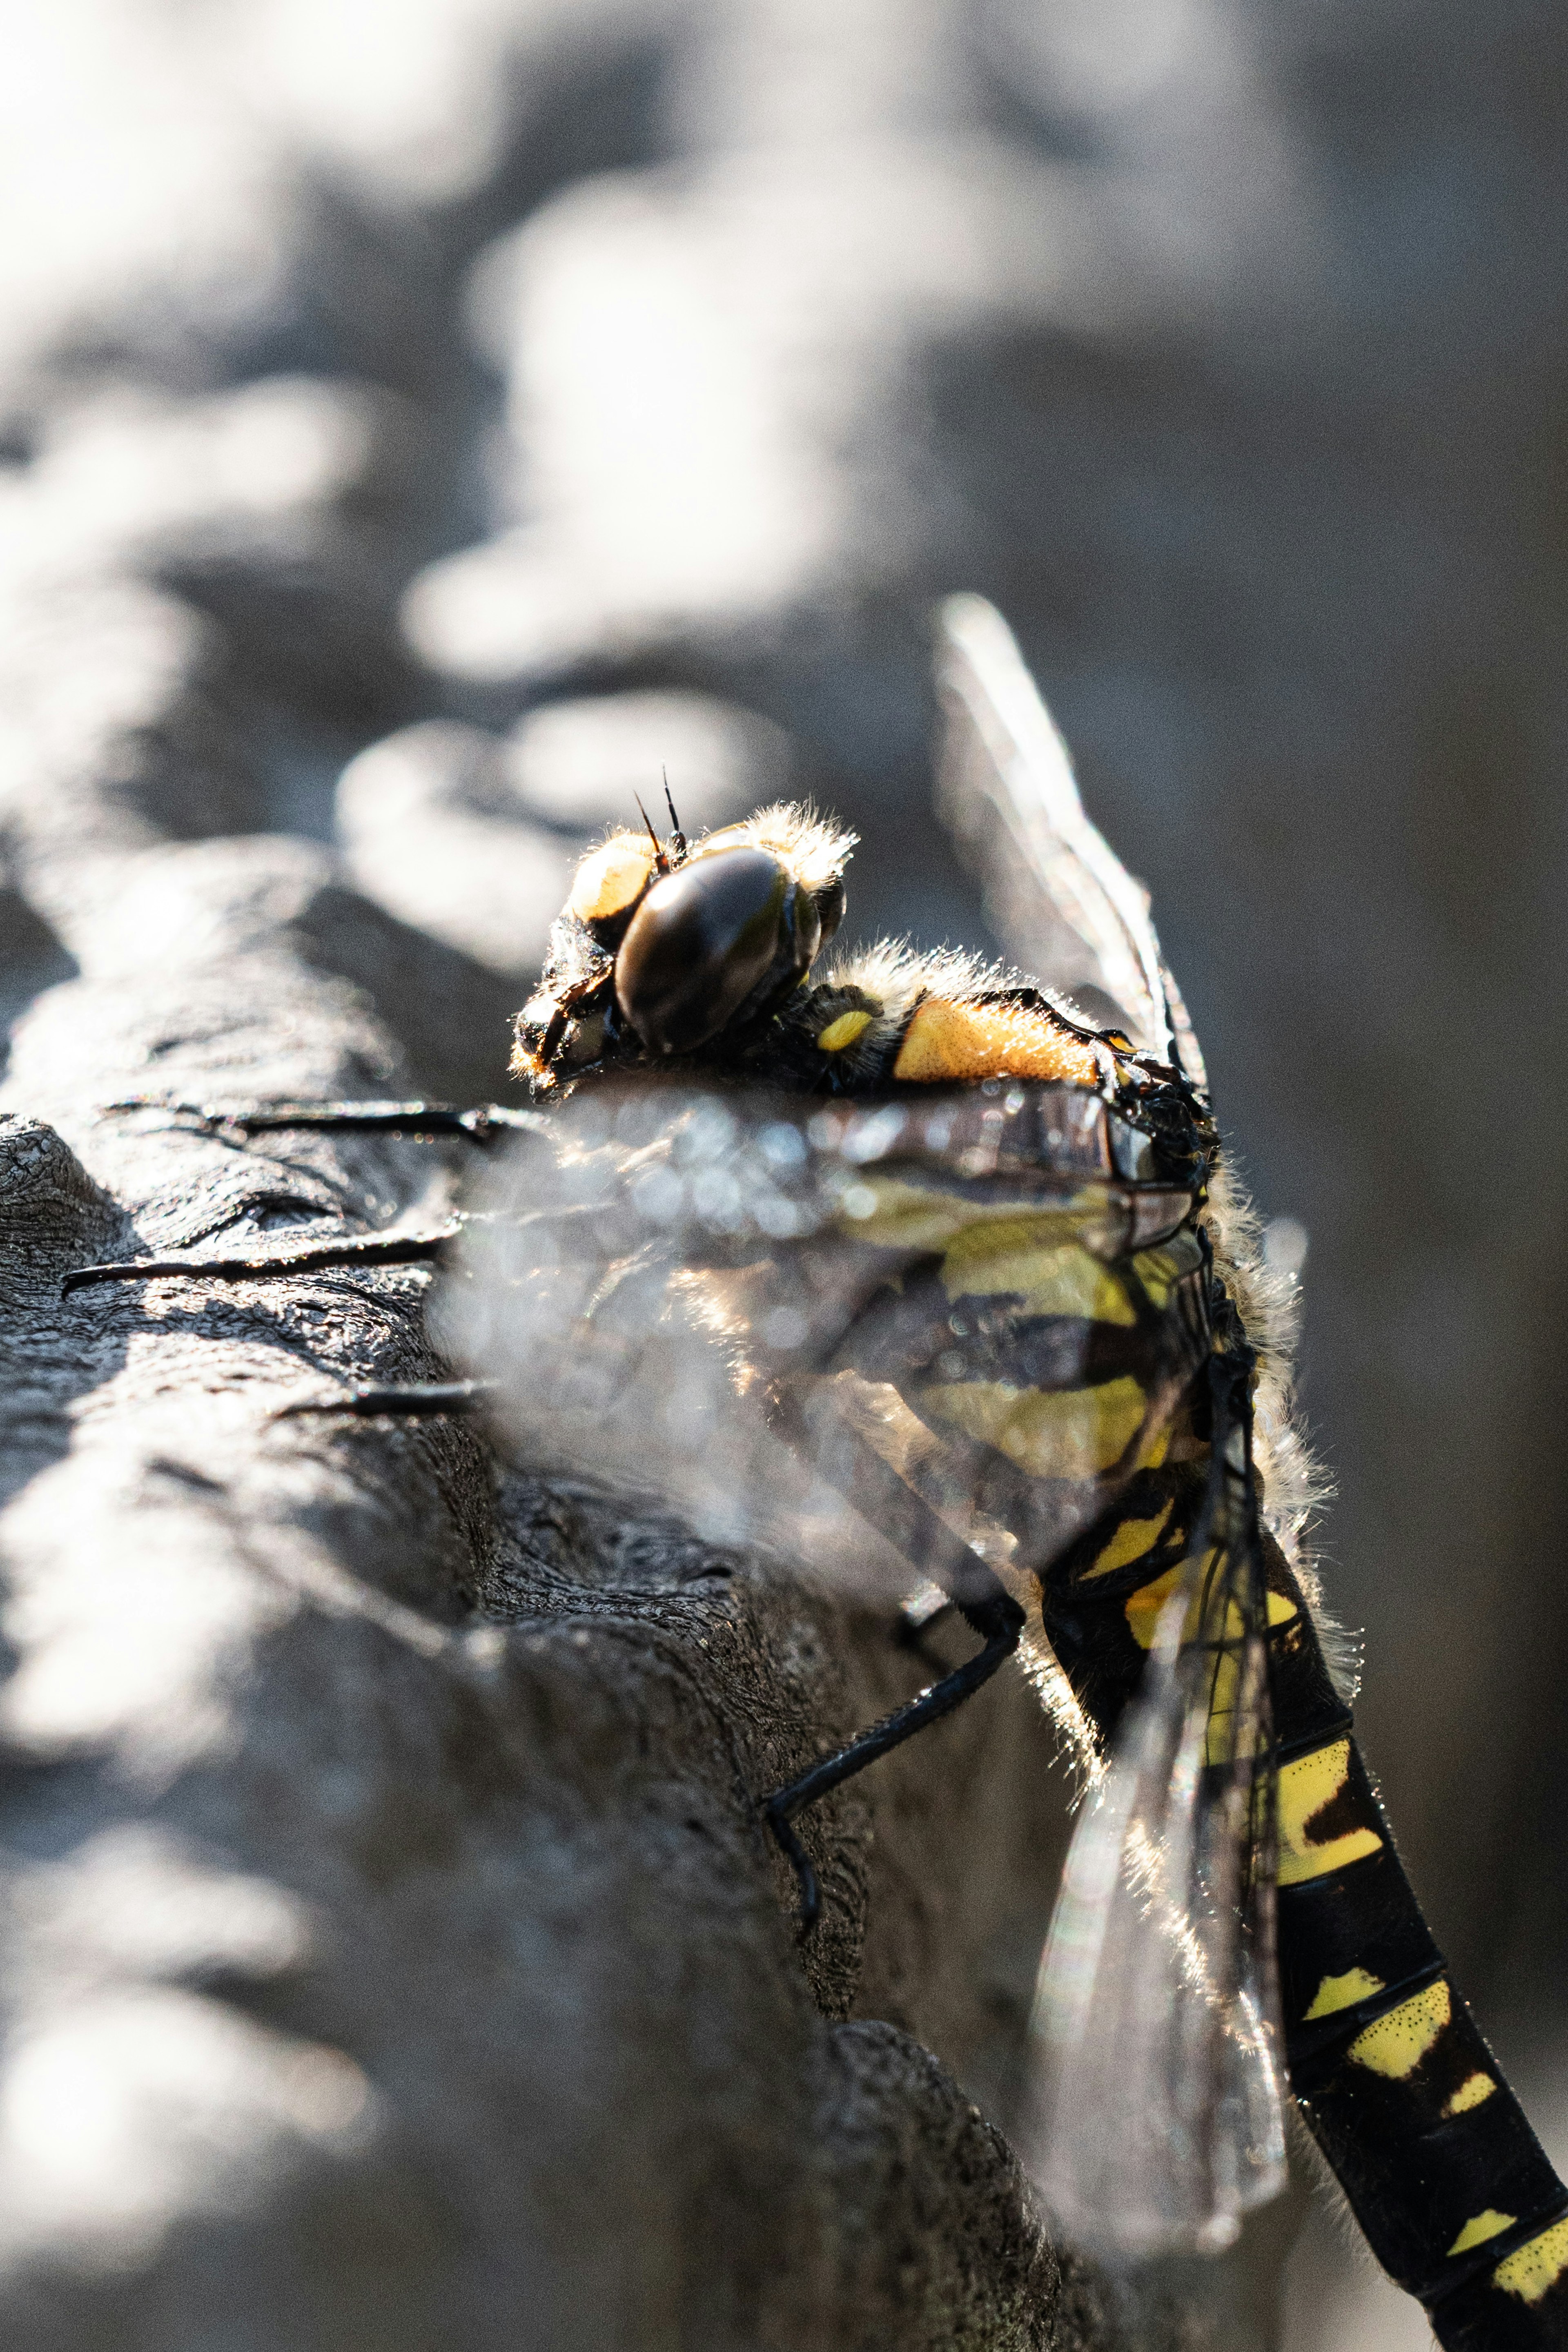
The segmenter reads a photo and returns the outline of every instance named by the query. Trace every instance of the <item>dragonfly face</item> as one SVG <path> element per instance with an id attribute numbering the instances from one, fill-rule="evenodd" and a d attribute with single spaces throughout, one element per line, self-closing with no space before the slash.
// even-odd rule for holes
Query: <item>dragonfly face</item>
<path id="1" fill-rule="evenodd" d="M 619 833 L 584 859 L 555 934 L 541 986 L 517 1018 L 513 1069 L 542 1089 L 589 1067 L 691 1056 L 721 1042 L 731 1050 L 752 1039 L 805 976 L 842 919 L 843 867 L 853 838 L 820 824 L 804 810 L 782 807 L 688 845 L 677 824 L 663 842 L 652 831 Z"/>

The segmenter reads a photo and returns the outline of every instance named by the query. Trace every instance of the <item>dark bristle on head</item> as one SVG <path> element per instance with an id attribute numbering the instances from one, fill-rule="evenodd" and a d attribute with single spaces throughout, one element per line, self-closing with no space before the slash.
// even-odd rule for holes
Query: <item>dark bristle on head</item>
<path id="1" fill-rule="evenodd" d="M 653 847 L 657 869 L 661 875 L 666 874 L 671 870 L 670 862 L 660 841 L 639 795 L 633 794 L 634 799 Z"/>
<path id="2" fill-rule="evenodd" d="M 672 826 L 672 840 L 675 850 L 677 862 L 685 856 L 687 845 L 686 839 L 675 809 L 668 781 L 667 769 L 662 769 L 664 795 Z"/>

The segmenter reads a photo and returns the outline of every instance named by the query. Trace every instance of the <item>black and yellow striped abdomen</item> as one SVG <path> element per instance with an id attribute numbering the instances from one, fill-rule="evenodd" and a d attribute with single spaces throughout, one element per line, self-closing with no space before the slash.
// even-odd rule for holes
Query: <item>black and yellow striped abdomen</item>
<path id="1" fill-rule="evenodd" d="M 807 1279 L 835 1304 L 831 1341 L 811 1361 L 762 1365 L 821 1471 L 916 1564 L 964 1598 L 966 1575 L 994 1573 L 1024 1607 L 1066 1718 L 1103 1749 L 1144 1673 L 1164 1606 L 1205 1545 L 1211 1372 L 1229 1307 L 1216 1291 L 1193 1194 L 1117 1154 L 1104 1108 L 1085 1092 L 970 1097 L 813 1116 L 852 1166 L 804 1273 L 781 1252 L 757 1258 L 750 1328 L 763 1333 Z M 1309 1605 L 1278 1545 L 1261 1535 L 1264 1591 L 1220 1566 L 1199 1640 L 1214 1653 L 1208 1763 L 1219 1772 L 1245 1707 L 1230 1706 L 1246 1633 L 1267 1625 L 1278 1774 L 1278 1922 L 1286 2052 L 1293 2089 L 1376 2254 L 1399 2283 L 1422 2298 L 1448 2352 L 1517 2352 L 1568 2342 L 1568 2199 L 1446 1974 L 1354 1747 L 1348 1707 L 1326 1667 Z M 879 1160 L 883 1131 L 901 1123 L 898 1156 Z M 1030 1128 L 1009 1151 L 1009 1122 Z"/>
<path id="2" fill-rule="evenodd" d="M 1103 1744 L 1141 1677 L 1162 1609 L 1191 1556 L 1206 1489 L 1200 1376 L 1209 1346 L 1199 1245 L 1190 1228 L 1121 1257 L 1063 1208 L 1033 1212 L 884 1184 L 862 1225 L 869 1246 L 924 1228 L 928 1250 L 867 1305 L 840 1352 L 837 1366 L 896 1393 L 921 1444 L 887 1444 L 888 1457 L 961 1538 L 977 1541 L 1017 1592 L 1019 1572 L 1038 1561 L 1042 1630 L 1082 1712 Z M 1322 1654 L 1309 1607 L 1278 1545 L 1264 1537 L 1271 1677 L 1278 1751 L 1278 1915 L 1283 2020 L 1291 2086 L 1377 2257 L 1398 2283 L 1424 2302 L 1448 2352 L 1518 2352 L 1568 2342 L 1568 2199 L 1448 1976 L 1403 1870 Z M 1221 1660 L 1212 1709 L 1223 1717 L 1226 1687 Z"/>
<path id="3" fill-rule="evenodd" d="M 922 1171 L 922 1180 L 873 1178 L 854 1207 L 853 1242 L 870 1262 L 885 1253 L 898 1271 L 868 1291 L 822 1372 L 852 1378 L 862 1394 L 897 1401 L 903 1418 L 884 1401 L 881 1449 L 893 1468 L 1000 1574 L 1028 1578 L 1032 1562 L 1055 1558 L 1146 1473 L 1180 1450 L 1183 1404 L 1207 1354 L 1201 1252 L 1192 1233 L 1176 1231 L 1134 1248 L 1116 1247 L 1123 1215 L 1101 1187 L 1032 1200 L 981 1192 Z"/>
<path id="4" fill-rule="evenodd" d="M 1292 2090 L 1375 2255 L 1398 2284 L 1423 2302 L 1448 2352 L 1536 2352 L 1568 2342 L 1568 2198 L 1448 1973 L 1401 1864 L 1300 1590 L 1278 1546 L 1266 1538 L 1271 1675 L 1279 1749 L 1277 1892 L 1282 2021 Z M 1131 1694 L 1197 1509 L 1201 1483 L 1191 1470 L 1146 1478 L 1045 1578 L 1044 1622 L 1064 1669 L 1103 1732 Z"/>
<path id="5" fill-rule="evenodd" d="M 1348 1729 L 1338 1738 L 1284 1747 L 1279 1780 L 1279 1919 L 1284 2016 L 1291 2081 L 1306 2119 L 1339 2179 L 1375 2253 L 1394 2278 L 1426 2305 L 1448 2352 L 1527 2352 L 1568 2341 L 1568 2198 L 1444 1966 L 1399 1861 L 1376 1794 Z"/>

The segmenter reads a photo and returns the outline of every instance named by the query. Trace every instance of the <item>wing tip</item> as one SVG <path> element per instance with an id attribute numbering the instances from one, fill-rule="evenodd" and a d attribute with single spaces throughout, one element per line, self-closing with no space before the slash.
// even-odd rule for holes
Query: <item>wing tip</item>
<path id="1" fill-rule="evenodd" d="M 1030 698 L 1044 705 L 1014 634 L 998 607 L 977 591 L 958 591 L 943 597 L 932 610 L 936 672 L 938 685 L 960 686 L 959 673 L 967 671 L 995 693 L 1001 679 L 1008 679 L 1015 693 L 1020 682 Z"/>

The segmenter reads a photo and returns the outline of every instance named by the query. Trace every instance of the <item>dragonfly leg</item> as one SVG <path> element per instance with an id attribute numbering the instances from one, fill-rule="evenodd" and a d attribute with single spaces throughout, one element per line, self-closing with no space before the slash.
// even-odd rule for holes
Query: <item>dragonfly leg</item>
<path id="1" fill-rule="evenodd" d="M 949 1715 L 988 1681 L 1018 1647 L 1024 1622 L 1023 1612 L 1008 1595 L 998 1593 L 994 1599 L 962 1606 L 962 1613 L 985 1640 L 977 1654 L 834 1753 L 820 1760 L 795 1781 L 774 1792 L 764 1802 L 761 1811 L 770 1832 L 796 1872 L 800 1895 L 801 1931 L 810 1931 L 821 1910 L 817 1874 L 792 1830 L 793 1818 L 805 1808 L 935 1722 Z"/>
<path id="2" fill-rule="evenodd" d="M 307 1399 L 281 1407 L 270 1417 L 275 1420 L 318 1415 L 370 1418 L 414 1418 L 476 1413 L 494 1390 L 495 1383 L 480 1381 L 406 1383 L 382 1386 L 361 1385 L 339 1395 L 318 1399 Z"/>
<path id="3" fill-rule="evenodd" d="M 62 1279 L 61 1297 L 81 1288 L 109 1282 L 180 1277 L 207 1280 L 247 1280 L 323 1270 L 428 1263 L 436 1260 L 461 1228 L 461 1220 L 455 1220 L 432 1233 L 374 1234 L 288 1249 L 257 1251 L 233 1257 L 153 1258 L 101 1264 L 75 1269 Z"/>
<path id="4" fill-rule="evenodd" d="M 154 1109 L 179 1116 L 214 1134 L 245 1135 L 286 1129 L 377 1132 L 407 1137 L 460 1135 L 483 1145 L 505 1131 L 543 1132 L 546 1123 L 539 1113 L 492 1103 L 468 1107 L 427 1100 L 352 1100 L 190 1103 L 147 1096 L 122 1098 L 106 1107 L 113 1112 Z"/>

